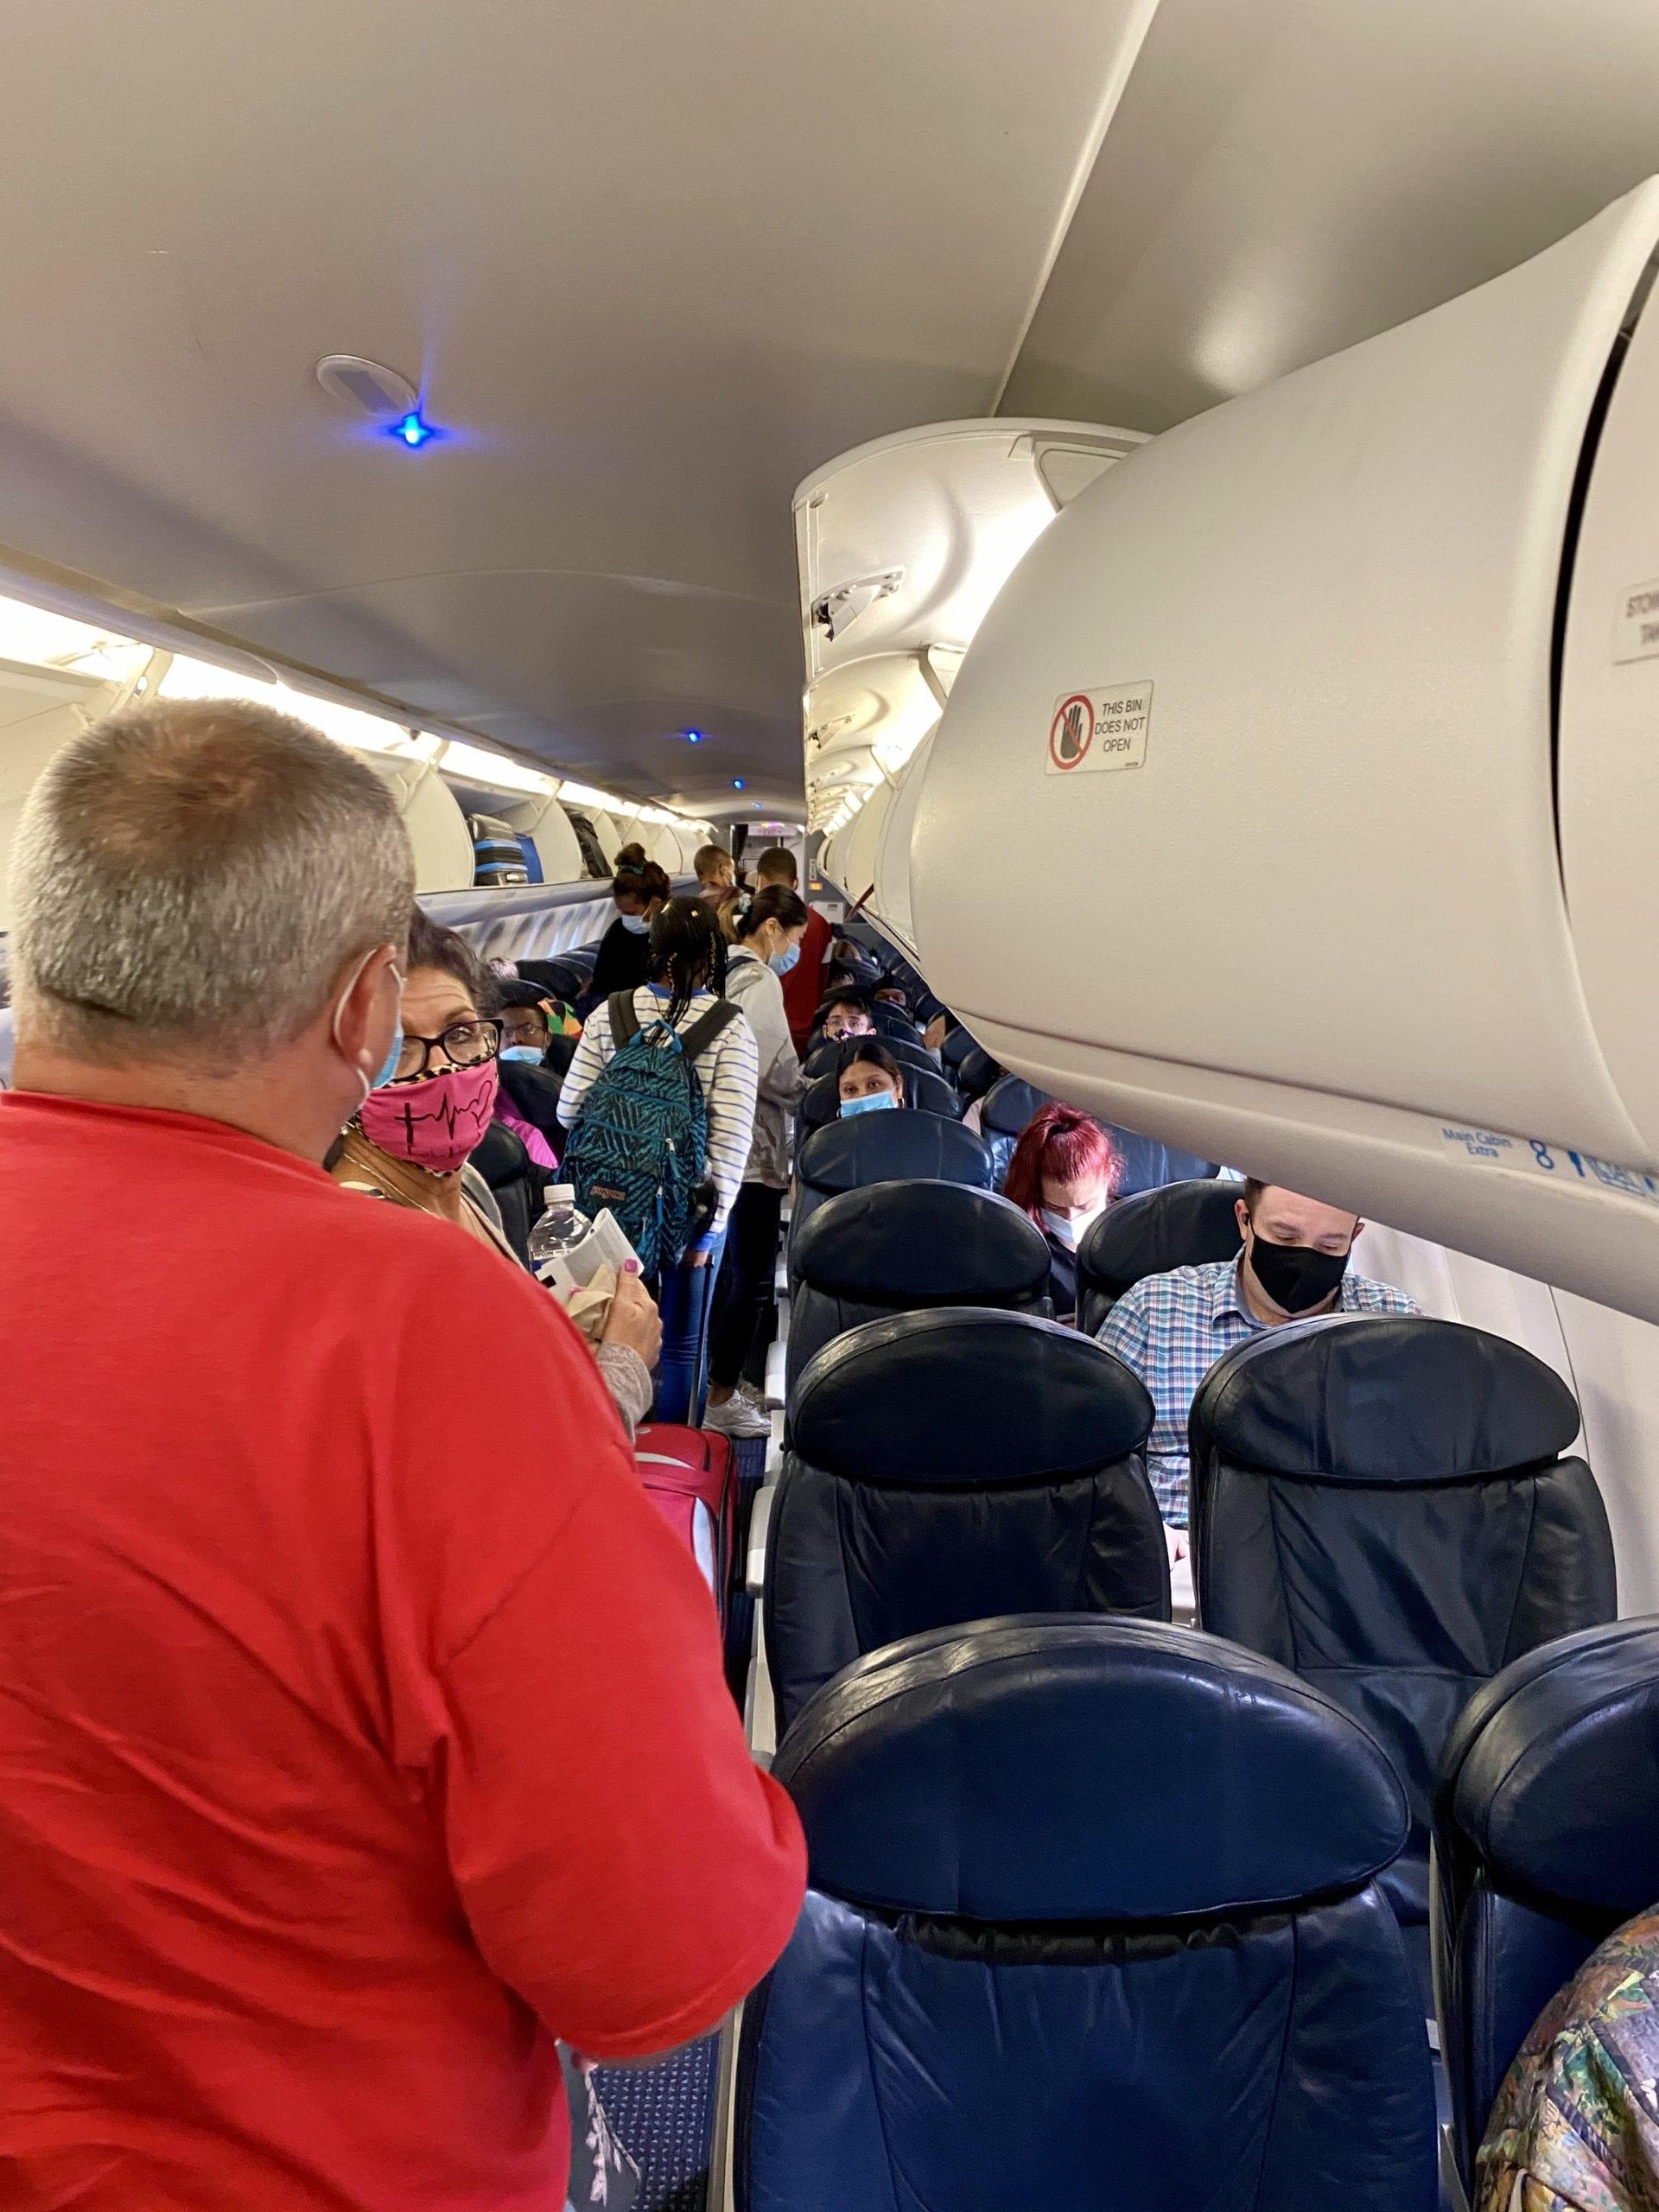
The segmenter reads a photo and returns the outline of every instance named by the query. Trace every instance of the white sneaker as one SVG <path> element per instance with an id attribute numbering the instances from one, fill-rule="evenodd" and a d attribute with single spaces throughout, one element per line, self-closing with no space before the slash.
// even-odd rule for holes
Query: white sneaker
<path id="1" fill-rule="evenodd" d="M 709 1403 L 705 1409 L 702 1426 L 734 1440 L 751 1440 L 770 1437 L 772 1427 L 770 1417 L 752 1402 L 737 1394 L 721 1404 Z"/>

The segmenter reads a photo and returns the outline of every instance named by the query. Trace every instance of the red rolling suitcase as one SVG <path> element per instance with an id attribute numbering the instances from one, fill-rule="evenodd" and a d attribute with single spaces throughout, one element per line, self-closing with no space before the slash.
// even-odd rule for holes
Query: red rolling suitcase
<path id="1" fill-rule="evenodd" d="M 664 1519 L 678 1532 L 711 1583 L 722 1629 L 728 1624 L 735 1580 L 740 1492 L 733 1441 L 718 1433 L 672 1424 L 645 1424 L 636 1432 L 635 1455 L 643 1485 Z"/>

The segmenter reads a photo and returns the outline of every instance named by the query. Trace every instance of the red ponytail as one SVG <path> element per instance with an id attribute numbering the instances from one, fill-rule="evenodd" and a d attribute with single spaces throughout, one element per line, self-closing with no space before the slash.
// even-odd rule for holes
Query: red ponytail
<path id="1" fill-rule="evenodd" d="M 1109 1189 L 1116 1189 L 1121 1166 L 1119 1156 L 1103 1127 L 1090 1117 L 1059 1103 L 1050 1103 L 1034 1116 L 1020 1135 L 1005 1178 L 1003 1193 L 1039 1225 L 1044 1179 L 1073 1181 L 1094 1173 L 1105 1177 Z"/>

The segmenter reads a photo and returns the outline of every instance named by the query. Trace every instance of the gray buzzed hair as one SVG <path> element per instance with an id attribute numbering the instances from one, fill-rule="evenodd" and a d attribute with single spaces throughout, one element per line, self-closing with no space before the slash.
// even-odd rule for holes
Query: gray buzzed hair
<path id="1" fill-rule="evenodd" d="M 220 1065 L 236 1065 L 298 1034 L 317 1014 L 347 960 L 384 944 L 405 945 L 414 898 L 413 855 L 391 794 L 368 764 L 302 722 L 253 702 L 227 699 L 143 703 L 114 714 L 72 741 L 50 761 L 23 809 L 11 856 L 12 966 L 22 1022 L 79 1058 L 118 1062 L 196 1055 L 211 1047 Z"/>

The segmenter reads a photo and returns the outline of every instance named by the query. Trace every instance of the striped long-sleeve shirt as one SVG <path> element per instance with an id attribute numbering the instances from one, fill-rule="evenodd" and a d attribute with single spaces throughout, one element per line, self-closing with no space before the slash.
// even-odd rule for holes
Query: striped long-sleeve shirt
<path id="1" fill-rule="evenodd" d="M 695 1063 L 708 1113 L 707 1171 L 718 1192 L 718 1207 L 711 1229 L 700 1243 L 709 1248 L 722 1231 L 747 1165 L 753 1135 L 759 1071 L 757 1041 L 747 1020 L 741 1015 L 726 1025 Z M 602 1003 L 590 1015 L 561 1089 L 558 1117 L 567 1128 L 574 1128 L 588 1090 L 617 1049 L 607 1009 Z M 643 1027 L 664 1019 L 669 994 L 648 984 L 634 993 L 634 1009 Z M 714 995 L 706 989 L 697 992 L 674 1027 L 682 1035 L 715 1004 Z"/>

